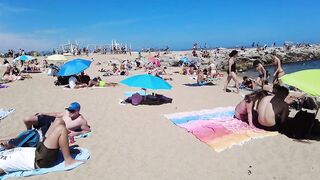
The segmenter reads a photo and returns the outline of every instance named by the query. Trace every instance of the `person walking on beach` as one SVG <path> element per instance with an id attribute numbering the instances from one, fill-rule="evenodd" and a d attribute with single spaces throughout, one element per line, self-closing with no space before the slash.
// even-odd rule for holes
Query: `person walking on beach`
<path id="1" fill-rule="evenodd" d="M 274 77 L 273 83 L 275 84 L 279 84 L 280 82 L 279 83 L 279 78 L 283 76 L 285 73 L 281 65 L 281 60 L 277 57 L 275 52 L 274 51 L 271 55 L 272 59 L 273 59 L 273 63 L 275 67 L 275 71 L 273 75 Z"/>
<path id="2" fill-rule="evenodd" d="M 229 83 L 232 78 L 235 83 L 235 85 L 237 89 L 237 93 L 239 93 L 239 83 L 237 78 L 236 65 L 236 60 L 238 53 L 238 51 L 237 50 L 233 50 L 229 55 L 228 67 L 227 74 L 228 74 L 227 79 L 226 86 L 225 84 L 224 90 L 227 92 L 231 92 L 231 90 L 227 88 Z"/>
<path id="3" fill-rule="evenodd" d="M 253 63 L 253 65 L 256 69 L 258 71 L 259 75 L 256 82 L 257 82 L 257 84 L 261 86 L 263 88 L 264 85 L 267 84 L 267 76 L 268 72 L 265 69 L 262 64 L 259 60 L 255 60 Z"/>

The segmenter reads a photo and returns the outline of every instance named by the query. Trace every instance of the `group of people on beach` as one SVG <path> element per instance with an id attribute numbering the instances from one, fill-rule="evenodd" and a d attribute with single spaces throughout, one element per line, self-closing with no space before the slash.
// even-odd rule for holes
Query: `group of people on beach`
<path id="1" fill-rule="evenodd" d="M 308 114 L 307 112 L 299 111 L 294 118 L 289 118 L 289 107 L 293 107 L 298 101 L 298 106 L 303 106 L 308 109 L 315 110 L 319 108 L 320 104 L 314 99 L 305 95 L 304 93 L 295 91 L 296 95 L 289 95 L 289 87 L 280 85 L 282 84 L 280 79 L 285 73 L 281 65 L 281 61 L 274 52 L 271 55 L 275 69 L 273 75 L 272 87 L 268 82 L 269 74 L 260 61 L 258 60 L 253 61 L 253 65 L 259 74 L 256 80 L 251 79 L 246 76 L 243 77 L 243 81 L 241 84 L 238 82 L 236 62 L 237 62 L 238 51 L 233 50 L 229 55 L 227 74 L 227 81 L 224 88 L 224 91 L 231 92 L 231 90 L 227 88 L 230 81 L 232 78 L 234 80 L 237 91 L 238 94 L 240 87 L 248 88 L 252 93 L 245 95 L 243 100 L 236 105 L 235 110 L 235 118 L 236 118 L 247 123 L 250 127 L 262 129 L 269 131 L 278 131 L 287 134 L 295 134 L 300 133 L 299 137 L 314 136 L 320 136 L 320 125 L 319 121 L 315 120 L 315 115 L 310 115 L 308 120 L 300 118 L 303 113 Z M 300 108 L 295 110 L 301 110 Z"/>
<path id="2" fill-rule="evenodd" d="M 80 112 L 81 107 L 78 102 L 73 102 L 67 107 L 65 112 L 37 113 L 35 115 L 29 116 L 23 119 L 23 123 L 25 124 L 27 130 L 35 130 L 39 135 L 39 142 L 33 147 L 17 147 L 17 141 L 20 141 L 19 137 L 14 137 L 3 139 L 1 141 L 1 145 L 5 152 L 2 152 L 0 158 L 0 175 L 21 170 L 29 170 L 52 167 L 58 158 L 58 152 L 61 151 L 63 156 L 66 167 L 79 162 L 73 158 L 69 148 L 70 142 L 72 142 L 75 136 L 90 132 L 91 129 L 87 121 Z"/>
<path id="3" fill-rule="evenodd" d="M 257 89 L 255 88 L 260 87 L 263 89 L 265 85 L 268 85 L 268 79 L 270 75 L 269 73 L 264 67 L 261 61 L 257 60 L 253 61 L 253 66 L 257 71 L 259 74 L 256 80 L 251 79 L 247 77 L 244 77 L 242 83 L 243 84 L 239 83 L 237 74 L 238 74 L 236 65 L 237 61 L 237 57 L 239 53 L 237 50 L 233 50 L 229 55 L 228 64 L 227 74 L 228 74 L 226 83 L 224 89 L 227 93 L 232 91 L 228 89 L 228 85 L 231 79 L 235 82 L 236 92 L 239 93 L 240 85 L 242 85 L 245 87 L 252 89 Z M 272 84 L 279 84 L 280 82 L 279 78 L 283 76 L 285 73 L 281 65 L 281 60 L 277 57 L 275 52 L 274 51 L 271 55 L 275 69 L 273 76 L 274 78 L 272 82 L 274 83 Z"/>
<path id="4" fill-rule="evenodd" d="M 33 60 L 29 62 L 21 64 L 22 70 L 19 70 L 21 69 L 17 67 L 17 62 L 10 63 L 7 59 L 4 59 L 3 64 L 6 68 L 1 78 L 1 80 L 7 83 L 19 80 L 23 80 L 26 78 L 31 77 L 27 75 L 23 75 L 22 73 L 30 73 L 41 72 L 40 65 L 38 62 Z"/>
<path id="5" fill-rule="evenodd" d="M 316 119 L 314 113 L 310 113 L 306 111 L 302 111 L 301 108 L 294 107 L 298 111 L 294 117 L 289 117 L 289 108 L 293 108 L 298 100 L 298 106 L 303 107 L 307 109 L 314 110 L 318 109 L 320 105 L 314 98 L 306 96 L 303 92 L 298 95 L 293 96 L 289 95 L 289 91 L 287 87 L 282 86 L 278 84 L 274 84 L 272 92 L 267 91 L 261 89 L 249 94 L 245 96 L 243 100 L 239 102 L 235 108 L 235 113 L 234 117 L 242 121 L 247 123 L 251 128 L 257 128 L 269 131 L 277 131 L 286 135 L 292 138 L 316 138 L 320 137 L 320 122 Z"/>

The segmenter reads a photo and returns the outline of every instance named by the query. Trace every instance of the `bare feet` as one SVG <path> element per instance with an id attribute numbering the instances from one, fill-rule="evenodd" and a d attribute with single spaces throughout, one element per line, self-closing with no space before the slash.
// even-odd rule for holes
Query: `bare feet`
<path id="1" fill-rule="evenodd" d="M 71 158 L 67 160 L 65 160 L 65 167 L 67 167 L 73 165 L 77 163 L 82 163 L 80 162 L 84 163 L 84 161 L 74 160 L 76 159 Z"/>

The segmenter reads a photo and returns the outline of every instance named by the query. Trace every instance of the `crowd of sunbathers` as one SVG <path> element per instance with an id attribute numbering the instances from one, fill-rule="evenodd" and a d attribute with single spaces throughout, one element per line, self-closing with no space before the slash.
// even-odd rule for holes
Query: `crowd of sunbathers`
<path id="1" fill-rule="evenodd" d="M 91 79 L 91 77 L 83 72 L 82 71 L 79 75 L 65 76 L 58 76 L 56 81 L 53 83 L 56 85 L 67 85 L 64 87 L 67 87 L 73 89 L 85 88 L 92 87 L 99 87 L 114 86 L 118 83 L 106 83 L 102 78 L 98 76 Z"/>
<path id="2" fill-rule="evenodd" d="M 11 65 L 7 59 L 4 59 L 3 64 L 4 66 L 5 64 L 6 68 L 1 78 L 1 80 L 7 83 L 9 82 L 13 82 L 19 80 L 23 80 L 30 77 L 30 75 L 22 74 L 23 73 L 28 73 L 41 72 L 40 66 L 38 62 L 33 60 L 31 61 L 21 63 L 21 68 L 23 68 L 21 71 L 20 68 L 17 67 L 17 62 L 13 62 Z"/>
<path id="3" fill-rule="evenodd" d="M 43 113 L 37 113 L 34 115 L 24 118 L 23 121 L 28 131 L 35 130 L 38 134 L 39 140 L 34 147 L 28 147 L 28 143 L 17 145 L 20 137 L 14 137 L 2 139 L 1 142 L 2 152 L 0 158 L 0 175 L 16 171 L 32 170 L 35 169 L 52 167 L 57 160 L 59 151 L 61 151 L 64 159 L 65 167 L 79 162 L 73 158 L 70 151 L 69 146 L 70 145 L 69 141 L 72 142 L 75 136 L 90 132 L 92 131 L 87 121 L 81 113 L 80 115 L 80 104 L 77 102 L 73 102 L 66 108 L 65 112 Z"/>

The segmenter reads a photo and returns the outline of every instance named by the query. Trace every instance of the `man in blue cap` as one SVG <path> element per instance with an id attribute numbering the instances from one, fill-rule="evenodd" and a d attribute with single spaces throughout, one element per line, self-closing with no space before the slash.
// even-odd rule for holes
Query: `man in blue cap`
<path id="1" fill-rule="evenodd" d="M 67 107 L 65 112 L 40 113 L 36 113 L 35 115 L 28 117 L 24 118 L 23 121 L 27 129 L 31 129 L 33 127 L 37 129 L 41 129 L 43 135 L 45 138 L 47 133 L 50 134 L 50 130 L 49 127 L 52 126 L 60 125 L 62 120 L 69 132 L 69 136 L 72 137 L 85 133 L 89 132 L 91 131 L 90 127 L 87 122 L 87 121 L 80 113 L 81 105 L 77 102 L 73 102 Z M 55 128 L 50 128 L 53 129 Z"/>

